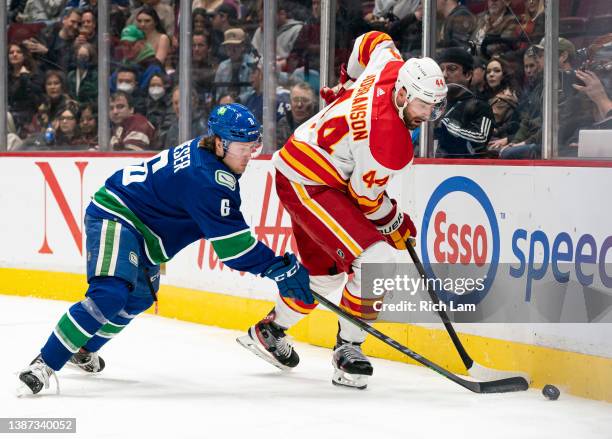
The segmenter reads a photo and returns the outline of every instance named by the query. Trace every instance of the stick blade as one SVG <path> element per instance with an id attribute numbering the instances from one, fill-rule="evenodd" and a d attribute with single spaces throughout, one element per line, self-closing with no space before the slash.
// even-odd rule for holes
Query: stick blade
<path id="1" fill-rule="evenodd" d="M 529 384 L 525 378 L 518 376 L 514 377 L 491 381 L 482 382 L 478 383 L 478 393 L 508 393 L 512 392 L 525 391 L 529 389 Z"/>

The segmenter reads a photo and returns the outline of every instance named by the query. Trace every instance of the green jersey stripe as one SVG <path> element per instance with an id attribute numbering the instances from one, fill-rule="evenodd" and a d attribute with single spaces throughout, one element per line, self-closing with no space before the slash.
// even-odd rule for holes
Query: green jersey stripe
<path id="1" fill-rule="evenodd" d="M 117 223 L 113 221 L 106 221 L 107 225 L 106 232 L 104 238 L 104 253 L 102 265 L 100 273 L 101 276 L 108 276 L 111 263 L 112 256 L 115 244 L 114 241 L 115 235 L 115 231 Z"/>
<path id="2" fill-rule="evenodd" d="M 162 241 L 160 237 L 147 226 L 128 208 L 118 196 L 110 191 L 106 187 L 102 187 L 94 194 L 93 201 L 95 205 L 108 212 L 119 217 L 135 228 L 144 237 L 145 248 L 148 257 L 153 263 L 158 264 L 165 262 L 169 260 Z"/>
<path id="3" fill-rule="evenodd" d="M 220 260 L 232 259 L 248 251 L 254 247 L 257 242 L 249 230 L 245 230 L 241 234 L 222 239 L 217 239 L 211 242 L 213 247 Z"/>

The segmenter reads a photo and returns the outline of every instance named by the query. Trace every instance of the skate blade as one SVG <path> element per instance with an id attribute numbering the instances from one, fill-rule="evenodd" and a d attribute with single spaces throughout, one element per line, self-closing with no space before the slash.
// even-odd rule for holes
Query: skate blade
<path id="1" fill-rule="evenodd" d="M 70 367 L 71 369 L 75 369 L 80 371 L 86 374 L 91 375 L 99 374 L 102 371 L 89 371 L 85 369 L 84 369 L 78 365 L 69 361 L 69 362 L 66 363 L 66 366 Z"/>
<path id="2" fill-rule="evenodd" d="M 33 396 L 34 394 L 30 388 L 25 384 L 21 384 L 17 387 L 16 392 L 16 396 L 19 398 L 24 397 Z"/>
<path id="3" fill-rule="evenodd" d="M 348 387 L 357 389 L 362 390 L 367 388 L 368 375 L 364 375 L 350 374 L 345 372 L 341 370 L 336 369 L 333 376 L 332 381 L 333 385 Z"/>
<path id="4" fill-rule="evenodd" d="M 290 371 L 292 368 L 284 365 L 277 360 L 270 354 L 265 350 L 260 347 L 249 335 L 245 335 L 235 339 L 241 345 L 262 359 L 283 371 Z"/>

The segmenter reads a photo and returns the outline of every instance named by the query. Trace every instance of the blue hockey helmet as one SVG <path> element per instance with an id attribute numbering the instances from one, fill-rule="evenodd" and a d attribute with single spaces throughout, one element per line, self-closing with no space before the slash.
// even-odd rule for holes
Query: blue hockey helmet
<path id="1" fill-rule="evenodd" d="M 253 142 L 260 142 L 261 138 L 261 126 L 251 111 L 243 105 L 235 103 L 215 107 L 212 111 L 208 120 L 208 136 L 217 135 L 223 142 L 223 147 L 226 152 L 231 142 L 242 142 L 246 143 Z"/>

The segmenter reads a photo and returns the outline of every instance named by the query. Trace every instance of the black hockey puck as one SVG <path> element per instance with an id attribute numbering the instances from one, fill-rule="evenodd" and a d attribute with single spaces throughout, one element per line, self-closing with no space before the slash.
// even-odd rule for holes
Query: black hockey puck
<path id="1" fill-rule="evenodd" d="M 550 384 L 546 384 L 543 388 L 542 390 L 542 394 L 549 400 L 556 400 L 560 397 L 560 392 L 558 388 L 553 385 Z"/>

